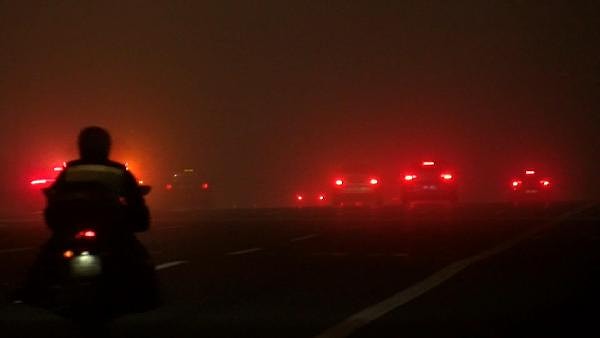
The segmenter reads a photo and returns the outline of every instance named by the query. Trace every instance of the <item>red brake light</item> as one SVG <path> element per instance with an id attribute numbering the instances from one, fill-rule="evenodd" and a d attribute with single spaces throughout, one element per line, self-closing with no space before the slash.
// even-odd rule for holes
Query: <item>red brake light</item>
<path id="1" fill-rule="evenodd" d="M 424 166 L 434 166 L 435 164 L 435 162 L 431 161 L 423 161 L 422 164 Z"/>
<path id="2" fill-rule="evenodd" d="M 71 250 L 67 250 L 63 253 L 63 257 L 67 259 L 72 258 L 74 256 L 74 252 Z"/>
<path id="3" fill-rule="evenodd" d="M 548 180 L 541 180 L 540 183 L 542 186 L 547 187 L 551 184 L 550 183 Z"/>
<path id="4" fill-rule="evenodd" d="M 535 173 L 535 171 L 533 170 L 526 170 L 525 173 L 527 175 L 534 175 Z"/>
<path id="5" fill-rule="evenodd" d="M 452 174 L 447 173 L 445 174 L 440 175 L 441 178 L 448 181 L 448 180 L 452 180 L 453 177 Z"/>
<path id="6" fill-rule="evenodd" d="M 404 178 L 405 181 L 411 181 L 415 179 L 416 177 L 416 175 L 405 175 Z"/>
<path id="7" fill-rule="evenodd" d="M 96 236 L 96 232 L 92 230 L 85 230 L 81 231 L 76 234 L 76 238 L 95 238 Z"/>
<path id="8" fill-rule="evenodd" d="M 165 187 L 166 190 L 172 190 L 173 186 L 172 184 L 166 184 Z"/>
<path id="9" fill-rule="evenodd" d="M 322 201 L 326 198 L 325 197 L 323 194 L 320 194 L 318 197 L 319 200 Z"/>
<path id="10" fill-rule="evenodd" d="M 302 201 L 303 200 L 303 196 L 301 195 L 297 195 L 297 197 L 296 197 L 298 201 Z"/>
<path id="11" fill-rule="evenodd" d="M 343 185 L 343 183 L 344 183 L 342 179 L 337 179 L 335 182 L 336 185 L 339 186 Z"/>
<path id="12" fill-rule="evenodd" d="M 64 170 L 64 167 L 60 166 L 56 166 L 58 167 L 54 167 L 53 170 L 55 172 L 60 172 Z"/>
<path id="13" fill-rule="evenodd" d="M 513 188 L 515 188 L 519 187 L 522 183 L 522 181 L 518 180 L 513 180 L 512 183 Z"/>
<path id="14" fill-rule="evenodd" d="M 201 186 L 201 187 L 203 190 L 207 190 L 209 187 L 208 183 L 203 183 Z"/>
<path id="15" fill-rule="evenodd" d="M 371 178 L 369 181 L 370 184 L 373 185 L 377 185 L 379 183 L 378 179 L 374 178 Z"/>

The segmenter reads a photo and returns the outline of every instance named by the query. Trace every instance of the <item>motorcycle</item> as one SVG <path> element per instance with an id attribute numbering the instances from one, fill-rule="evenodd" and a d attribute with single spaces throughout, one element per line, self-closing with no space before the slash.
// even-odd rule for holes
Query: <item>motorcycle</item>
<path id="1" fill-rule="evenodd" d="M 94 217 L 71 219 L 62 231 L 55 231 L 53 236 L 43 248 L 29 278 L 28 298 L 25 302 L 45 308 L 62 316 L 81 322 L 104 322 L 126 313 L 141 312 L 154 308 L 158 303 L 158 290 L 154 267 L 148 253 L 132 232 L 121 231 L 111 223 L 119 221 L 119 216 L 108 216 L 103 217 Z M 141 186 L 142 192 L 148 195 L 150 186 Z"/>

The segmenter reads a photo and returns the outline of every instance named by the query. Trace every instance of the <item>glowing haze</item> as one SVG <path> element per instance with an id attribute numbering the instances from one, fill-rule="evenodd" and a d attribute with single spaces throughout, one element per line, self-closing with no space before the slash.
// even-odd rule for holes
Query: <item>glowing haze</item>
<path id="1" fill-rule="evenodd" d="M 280 205 L 291 202 L 296 191 L 320 191 L 331 188 L 334 172 L 346 164 L 366 164 L 373 167 L 384 185 L 404 179 L 403 168 L 422 160 L 441 159 L 454 166 L 453 178 L 461 185 L 462 200 L 500 200 L 510 188 L 512 176 L 527 167 L 547 172 L 564 198 L 593 198 L 598 196 L 600 102 L 598 5 L 554 2 L 533 5 L 523 1 L 441 3 L 435 6 L 418 1 L 375 5 L 367 0 L 359 4 L 273 1 L 224 4 L 221 0 L 183 5 L 166 2 L 162 4 L 85 3 L 27 6 L 18 2 L 0 4 L 0 112 L 3 172 L 2 211 L 34 173 L 76 156 L 75 137 L 81 127 L 92 124 L 105 126 L 114 134 L 114 158 L 128 161 L 139 178 L 161 189 L 171 171 L 193 166 L 208 176 L 222 206 Z"/>

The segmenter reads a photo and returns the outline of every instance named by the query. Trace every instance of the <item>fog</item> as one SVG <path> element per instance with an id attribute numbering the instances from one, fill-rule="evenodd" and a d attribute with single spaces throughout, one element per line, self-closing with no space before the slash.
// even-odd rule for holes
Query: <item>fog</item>
<path id="1" fill-rule="evenodd" d="M 170 173 L 184 167 L 193 167 L 205 173 L 217 191 L 221 207 L 286 205 L 295 191 L 327 189 L 336 169 L 349 163 L 366 163 L 382 175 L 384 182 L 394 182 L 408 164 L 426 158 L 444 159 L 455 167 L 461 187 L 461 201 L 500 201 L 511 177 L 526 166 L 542 169 L 555 181 L 561 199 L 591 199 L 599 196 L 600 52 L 599 4 L 592 2 L 546 2 L 534 5 L 527 1 L 467 2 L 441 2 L 435 5 L 416 2 L 298 3 L 283 1 L 242 2 L 205 1 L 189 3 L 177 2 L 124 4 L 120 2 L 40 4 L 0 3 L 0 105 L 2 178 L 2 210 L 10 209 L 14 194 L 26 188 L 30 173 L 77 156 L 75 141 L 78 131 L 87 124 L 107 127 L 114 136 L 114 158 L 134 164 L 132 170 L 159 191 Z"/>

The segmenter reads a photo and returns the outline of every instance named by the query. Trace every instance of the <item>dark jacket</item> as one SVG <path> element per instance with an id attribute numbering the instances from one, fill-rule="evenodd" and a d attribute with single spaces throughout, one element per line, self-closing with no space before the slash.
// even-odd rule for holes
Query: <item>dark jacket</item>
<path id="1" fill-rule="evenodd" d="M 54 206 L 52 202 L 52 196 L 59 195 L 70 187 L 77 186 L 85 186 L 85 184 L 94 184 L 100 186 L 113 193 L 119 201 L 123 211 L 122 223 L 114 226 L 121 226 L 132 232 L 139 232 L 148 230 L 150 221 L 149 211 L 137 181 L 131 172 L 122 164 L 108 160 L 92 161 L 79 159 L 68 163 L 66 167 L 46 193 L 48 197 L 48 205 L 45 211 L 46 224 L 53 230 L 60 230 L 62 220 L 67 212 L 77 212 L 77 210 L 71 210 Z"/>

